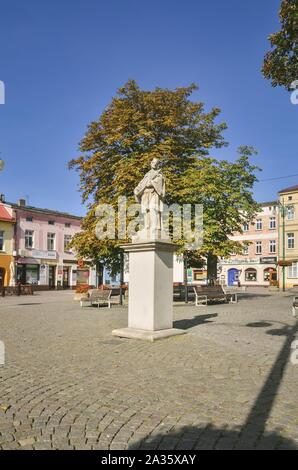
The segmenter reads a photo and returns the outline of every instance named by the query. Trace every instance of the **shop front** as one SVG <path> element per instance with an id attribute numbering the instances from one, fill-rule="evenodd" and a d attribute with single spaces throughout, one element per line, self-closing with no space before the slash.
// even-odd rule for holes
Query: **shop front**
<path id="1" fill-rule="evenodd" d="M 277 270 L 276 268 L 277 258 L 273 257 L 265 257 L 263 258 L 253 258 L 245 260 L 238 259 L 224 260 L 220 260 L 221 272 L 221 277 L 222 283 L 230 287 L 237 286 L 273 286 L 277 284 Z"/>
<path id="2" fill-rule="evenodd" d="M 27 284 L 35 285 L 35 286 L 39 284 L 40 272 L 40 262 L 33 258 L 19 258 L 17 261 L 17 281 L 24 285 Z"/>

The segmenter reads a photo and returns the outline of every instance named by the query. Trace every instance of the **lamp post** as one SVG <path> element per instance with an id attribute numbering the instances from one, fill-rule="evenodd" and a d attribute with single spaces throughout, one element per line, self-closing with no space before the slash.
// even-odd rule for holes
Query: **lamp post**
<path id="1" fill-rule="evenodd" d="M 285 291 L 285 222 L 286 210 L 287 206 L 284 203 L 284 199 L 283 197 L 282 202 L 279 202 L 280 212 L 281 210 L 282 224 L 282 262 L 283 260 L 282 269 L 282 289 L 284 293 Z"/>

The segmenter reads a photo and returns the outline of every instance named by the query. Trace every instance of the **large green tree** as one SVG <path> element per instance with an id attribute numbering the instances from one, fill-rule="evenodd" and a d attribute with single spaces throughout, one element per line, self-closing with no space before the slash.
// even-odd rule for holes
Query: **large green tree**
<path id="1" fill-rule="evenodd" d="M 252 196 L 252 188 L 256 178 L 254 174 L 256 167 L 249 163 L 249 157 L 254 151 L 250 148 L 241 148 L 239 157 L 234 163 L 226 161 L 218 161 L 210 156 L 210 150 L 227 145 L 222 134 L 226 127 L 226 123 L 216 123 L 220 111 L 217 107 L 206 113 L 203 103 L 191 101 L 190 97 L 197 87 L 193 85 L 173 90 L 157 88 L 152 91 L 141 90 L 135 81 L 129 81 L 126 85 L 118 90 L 117 94 L 98 119 L 90 124 L 80 144 L 81 155 L 69 163 L 70 168 L 74 168 L 79 172 L 82 200 L 88 204 L 88 212 L 82 223 L 83 231 L 74 237 L 72 244 L 81 257 L 103 262 L 115 272 L 119 269 L 119 246 L 124 240 L 98 240 L 95 234 L 96 218 L 95 214 L 96 206 L 100 203 L 109 203 L 116 209 L 119 196 L 126 196 L 129 202 L 133 202 L 133 189 L 148 170 L 153 157 L 159 157 L 162 171 L 166 179 L 167 204 L 200 203 L 204 205 L 204 244 L 195 255 L 208 257 L 227 256 L 241 246 L 230 241 L 229 236 L 236 230 L 241 230 L 244 220 L 251 220 L 257 208 Z M 183 251 L 183 240 L 180 244 Z"/>
<path id="2" fill-rule="evenodd" d="M 272 48 L 265 56 L 262 71 L 264 76 L 271 81 L 272 86 L 280 85 L 289 90 L 291 89 L 291 84 L 296 80 L 298 80 L 298 0 L 282 0 L 279 14 L 281 23 L 281 30 L 270 35 L 269 38 Z"/>

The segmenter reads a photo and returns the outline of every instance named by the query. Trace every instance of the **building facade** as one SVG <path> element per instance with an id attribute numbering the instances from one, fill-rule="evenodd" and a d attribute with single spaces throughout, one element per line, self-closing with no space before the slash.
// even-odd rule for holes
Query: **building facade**
<path id="1" fill-rule="evenodd" d="M 80 229 L 81 218 L 67 213 L 27 206 L 24 200 L 20 200 L 18 204 L 10 204 L 15 213 L 16 222 L 15 241 L 16 280 L 24 284 L 31 284 L 40 289 L 72 288 L 79 284 L 95 285 L 95 270 L 82 261 L 78 261 L 75 254 L 68 246 L 71 239 Z"/>
<path id="2" fill-rule="evenodd" d="M 251 286 L 262 286 L 277 285 L 278 277 L 277 271 L 278 257 L 278 216 L 279 210 L 277 201 L 261 203 L 262 209 L 256 216 L 255 220 L 249 224 L 244 224 L 242 233 L 235 234 L 231 239 L 241 242 L 244 244 L 242 255 L 233 255 L 228 259 L 222 259 L 219 263 L 219 278 L 222 284 L 230 286 L 240 285 Z"/>
<path id="3" fill-rule="evenodd" d="M 285 284 L 286 289 L 298 285 L 298 184 L 284 189 L 279 192 L 280 211 L 279 218 L 279 238 L 280 242 L 279 247 L 279 284 L 281 288 Z"/>
<path id="4" fill-rule="evenodd" d="M 15 219 L 14 212 L 10 206 L 0 202 L 0 287 L 5 286 L 9 286 L 14 276 L 14 241 L 15 223 Z"/>

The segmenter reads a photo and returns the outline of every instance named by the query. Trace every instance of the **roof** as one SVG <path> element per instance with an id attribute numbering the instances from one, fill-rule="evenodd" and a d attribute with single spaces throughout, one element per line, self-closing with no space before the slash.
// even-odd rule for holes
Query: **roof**
<path id="1" fill-rule="evenodd" d="M 264 207 L 278 205 L 278 201 L 274 200 L 276 201 L 263 202 L 259 203 L 262 207 Z"/>
<path id="2" fill-rule="evenodd" d="M 14 218 L 2 204 L 0 204 L 0 221 L 14 222 L 15 220 Z"/>
<path id="3" fill-rule="evenodd" d="M 294 192 L 298 191 L 298 185 L 295 185 L 281 190 L 280 189 L 279 194 L 284 193 Z"/>
<path id="4" fill-rule="evenodd" d="M 78 220 L 82 220 L 83 217 L 67 213 L 68 212 L 62 212 L 60 211 L 43 208 L 39 208 L 32 206 L 25 205 L 25 206 L 20 205 L 15 203 L 7 203 L 15 209 L 17 209 L 32 212 L 37 212 L 50 215 L 61 217 L 70 218 Z"/>

